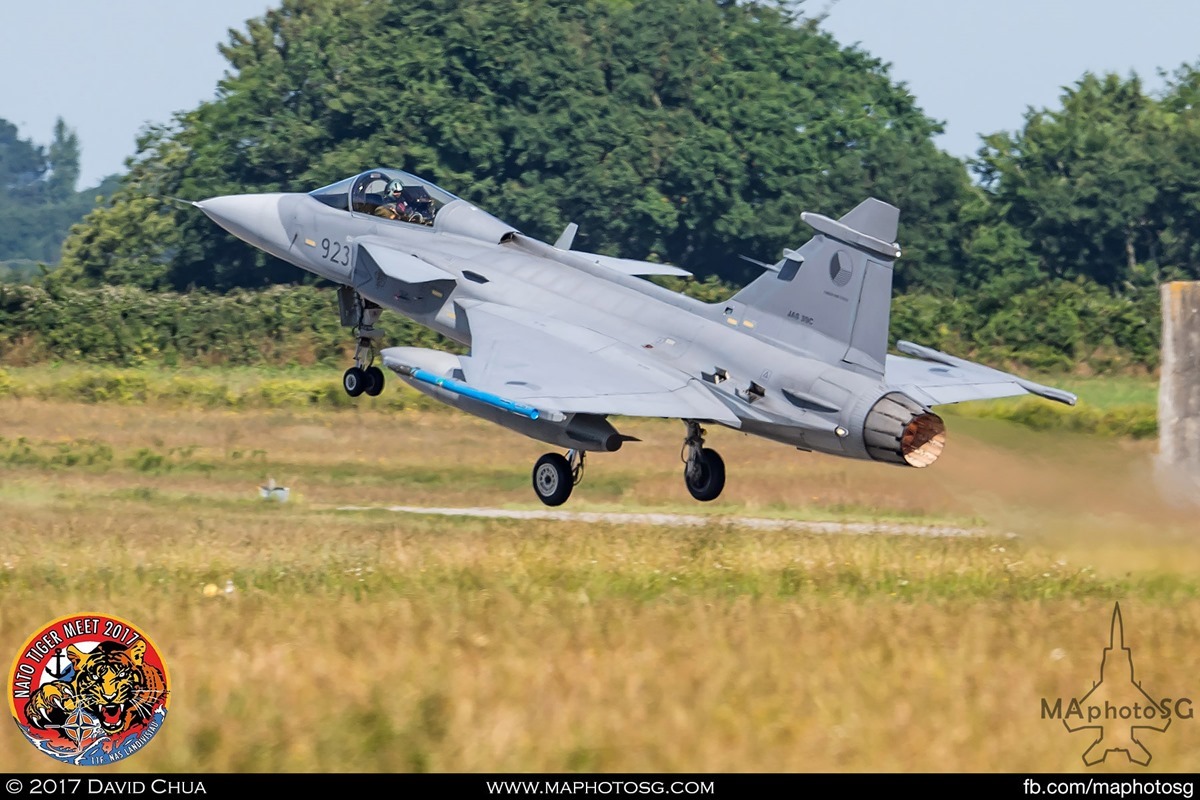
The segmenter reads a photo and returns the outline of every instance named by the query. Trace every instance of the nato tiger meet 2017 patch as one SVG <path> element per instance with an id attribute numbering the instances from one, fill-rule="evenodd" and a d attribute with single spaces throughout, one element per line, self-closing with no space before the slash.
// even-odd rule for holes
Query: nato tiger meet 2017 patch
<path id="1" fill-rule="evenodd" d="M 170 696 L 167 666 L 159 650 L 141 629 L 122 619 L 102 614 L 85 613 L 61 617 L 40 628 L 21 647 L 10 670 L 8 685 L 10 709 L 18 727 L 34 748 L 60 761 L 83 766 L 100 766 L 124 759 L 144 747 L 164 724 Z"/>

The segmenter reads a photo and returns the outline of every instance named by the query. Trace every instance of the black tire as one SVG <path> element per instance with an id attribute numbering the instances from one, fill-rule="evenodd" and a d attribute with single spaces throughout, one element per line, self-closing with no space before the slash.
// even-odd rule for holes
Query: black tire
<path id="1" fill-rule="evenodd" d="M 685 480 L 689 493 L 697 500 L 704 502 L 711 501 L 717 498 L 721 493 L 725 484 L 725 468 L 723 460 L 716 451 L 703 447 L 700 452 L 699 472 L 694 481 L 690 476 L 685 465 Z"/>
<path id="2" fill-rule="evenodd" d="M 372 366 L 364 370 L 365 380 L 366 384 L 364 390 L 365 394 L 374 397 L 379 395 L 383 390 L 385 382 L 384 374 L 380 368 L 376 366 Z"/>
<path id="3" fill-rule="evenodd" d="M 542 456 L 536 463 L 532 472 L 533 487 L 539 499 L 548 506 L 559 506 L 569 498 L 574 486 L 572 472 L 568 461 L 562 454 L 550 453 Z"/>
<path id="4" fill-rule="evenodd" d="M 362 394 L 371 395 L 375 388 L 375 377 L 369 368 L 364 368 L 362 371 Z"/>
<path id="5" fill-rule="evenodd" d="M 343 388 L 350 397 L 357 397 L 363 393 L 367 385 L 367 380 L 364 371 L 358 367 L 351 367 L 343 374 Z"/>

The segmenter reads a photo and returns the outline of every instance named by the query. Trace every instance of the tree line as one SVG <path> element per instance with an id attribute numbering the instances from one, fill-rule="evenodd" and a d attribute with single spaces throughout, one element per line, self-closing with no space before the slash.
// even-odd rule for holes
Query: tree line
<path id="1" fill-rule="evenodd" d="M 0 118 L 0 280 L 28 279 L 37 274 L 39 264 L 58 264 L 63 242 L 71 227 L 93 208 L 97 194 L 116 189 L 116 175 L 94 190 L 78 192 L 80 146 L 77 134 L 60 118 L 56 122 L 51 143 L 46 147 L 20 137 L 16 126 Z"/>
<path id="2" fill-rule="evenodd" d="M 964 162 L 937 149 L 932 138 L 941 130 L 879 60 L 857 47 L 842 46 L 795 3 L 733 2 L 729 0 L 521 0 L 502 2 L 447 0 L 285 0 L 219 45 L 230 67 L 214 99 L 144 131 L 118 187 L 70 230 L 51 280 L 55 291 L 117 284 L 153 291 L 218 293 L 306 280 L 298 271 L 218 231 L 204 216 L 164 198 L 312 189 L 373 166 L 395 166 L 431 179 L 536 236 L 552 240 L 569 220 L 579 223 L 582 249 L 682 265 L 708 281 L 690 291 L 717 295 L 757 274 L 740 254 L 768 262 L 808 238 L 799 214 L 807 209 L 837 217 L 869 195 L 900 206 L 902 258 L 896 265 L 893 333 L 934 345 L 1049 369 L 1088 363 L 1097 369 L 1155 366 L 1158 340 L 1157 283 L 1200 275 L 1200 71 L 1181 66 L 1152 97 L 1136 76 L 1084 75 L 1062 95 L 1060 108 L 1029 111 L 1020 130 L 983 136 L 977 156 Z"/>

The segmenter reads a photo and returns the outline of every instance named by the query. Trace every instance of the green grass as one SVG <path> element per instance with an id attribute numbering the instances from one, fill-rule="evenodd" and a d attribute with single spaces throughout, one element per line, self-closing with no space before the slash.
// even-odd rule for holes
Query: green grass
<path id="1" fill-rule="evenodd" d="M 1078 403 L 1072 407 L 1026 395 L 989 401 L 976 401 L 940 407 L 938 412 L 948 416 L 1006 420 L 1040 431 L 1061 430 L 1080 433 L 1141 439 L 1155 437 L 1157 433 L 1157 384 L 1154 379 L 1123 376 L 1082 378 L 1050 375 L 1032 378 L 1038 382 L 1070 391 L 1078 396 Z"/>
<path id="2" fill-rule="evenodd" d="M 1155 437 L 1158 431 L 1156 406 L 1148 405 L 1111 406 L 1106 408 L 1093 406 L 1081 401 L 1074 407 L 1052 405 L 1040 398 L 1021 397 L 990 401 L 978 401 L 961 404 L 943 409 L 943 415 L 1005 420 L 1041 431 L 1058 430 L 1111 437 L 1116 436 L 1142 439 Z"/>
<path id="3" fill-rule="evenodd" d="M 0 398 L 0 658 L 52 617 L 93 609 L 129 619 L 153 638 L 171 669 L 171 712 L 161 733 L 116 772 L 312 772 L 1070 771 L 1082 769 L 1080 741 L 1038 716 L 1039 698 L 1080 696 L 1096 678 L 1114 602 L 1120 601 L 1139 677 L 1155 693 L 1183 697 L 1200 654 L 1200 560 L 1193 513 L 1167 506 L 1148 479 L 1150 443 L 1032 430 L 993 419 L 957 419 L 943 461 L 924 471 L 816 456 L 719 428 L 710 435 L 730 469 L 726 492 L 714 504 L 690 504 L 680 476 L 678 424 L 622 420 L 622 429 L 645 440 L 594 460 L 565 510 L 674 511 L 714 517 L 703 527 L 467 518 L 337 510 L 339 506 L 537 506 L 528 483 L 531 464 L 546 447 L 461 414 L 371 407 L 207 408 L 169 403 L 71 402 Z M 738 516 L 780 516 L 800 519 L 974 521 L 979 537 L 937 538 L 757 530 L 737 523 Z M 1156 767 L 1185 771 L 1200 769 L 1199 727 L 1179 723 L 1150 744 Z M 11 724 L 0 726 L 0 771 L 75 771 L 33 751 Z M 264 502 L 256 490 L 271 475 L 293 489 L 288 503 Z"/>
<path id="4" fill-rule="evenodd" d="M 0 500 L 0 594 L 6 598 L 0 640 L 9 650 L 54 614 L 95 608 L 130 619 L 147 631 L 165 655 L 173 678 L 171 716 L 150 746 L 117 769 L 140 771 L 864 771 L 1065 771 L 1078 768 L 1080 744 L 1037 716 L 1038 697 L 1080 695 L 1094 681 L 1114 598 L 1120 599 L 1142 679 L 1162 693 L 1184 690 L 1200 623 L 1195 557 L 1176 549 L 1174 568 L 1092 568 L 1084 554 L 1037 542 L 816 535 L 752 531 L 716 524 L 700 529 L 335 514 L 305 506 L 245 502 L 173 505 L 132 493 L 91 501 L 67 491 L 23 506 Z M 12 725 L 1 731 L 0 770 L 66 770 L 27 748 Z M 1158 764 L 1185 770 L 1198 766 L 1189 727 L 1182 726 L 1152 746 Z"/>
<path id="5" fill-rule="evenodd" d="M 0 369 L 0 397 L 41 398 L 83 403 L 150 404 L 181 408 L 272 409 L 286 410 L 371 408 L 392 411 L 409 409 L 446 410 L 440 403 L 404 385 L 389 373 L 386 391 L 379 397 L 349 398 L 341 388 L 339 371 L 325 367 L 294 367 L 282 368 L 238 367 L 159 369 L 58 365 Z M 1004 419 L 1038 430 L 1063 430 L 1109 436 L 1149 438 L 1157 434 L 1157 386 L 1152 378 L 1114 377 L 1079 378 L 1040 376 L 1036 380 L 1072 391 L 1080 397 L 1079 405 L 1070 409 L 1033 396 L 941 406 L 939 411 L 952 416 Z"/>
<path id="6" fill-rule="evenodd" d="M 129 512 L 160 524 L 181 511 L 193 520 L 219 521 L 220 527 L 200 526 L 198 544 L 177 543 L 172 553 L 161 553 L 144 563 L 114 554 L 86 565 L 81 554 L 99 555 L 95 544 L 56 563 L 10 541 L 6 551 L 35 566 L 21 570 L 0 570 L 0 593 L 32 592 L 47 586 L 76 595 L 102 586 L 106 593 L 142 596 L 163 585 L 197 586 L 229 579 L 250 595 L 352 594 L 360 599 L 418 596 L 444 604 L 475 592 L 527 599 L 550 596 L 562 601 L 580 596 L 641 604 L 739 597 L 764 600 L 889 598 L 930 603 L 995 600 L 1055 600 L 1121 596 L 1161 603 L 1200 599 L 1200 578 L 1191 574 L 1100 574 L 1086 565 L 1069 565 L 1037 547 L 993 537 L 938 539 L 899 536 L 833 536 L 779 531 L 751 532 L 733 523 L 678 529 L 644 525 L 588 524 L 572 530 L 555 522 L 456 518 L 372 517 L 332 514 L 309 508 L 246 501 L 217 503 L 204 512 L 194 503 L 171 507 L 129 491 L 102 502 L 68 493 L 56 496 L 67 520 L 114 520 Z M 384 569 L 394 559 L 397 533 L 419 556 L 419 569 Z M 287 527 L 298 537 L 268 541 L 261 538 L 270 526 Z M 97 542 L 105 542 L 119 531 L 110 523 L 97 530 Z M 637 556 L 616 565 L 611 558 L 618 553 Z M 338 535 L 320 538 L 321 528 L 336 530 Z M 206 541 L 220 545 L 201 557 Z M 254 559 L 242 558 L 251 546 L 259 552 Z M 490 552 L 484 536 L 493 537 L 496 552 Z M 242 540 L 228 532 L 250 531 Z"/>
<path id="7" fill-rule="evenodd" d="M 1152 376 L 1138 377 L 1118 376 L 1075 377 L 1071 376 L 1043 376 L 1033 377 L 1037 382 L 1063 389 L 1075 393 L 1083 403 L 1102 409 L 1130 406 L 1156 406 L 1158 394 L 1158 380 Z"/>
<path id="8" fill-rule="evenodd" d="M 409 388 L 392 375 L 383 396 L 351 398 L 341 388 L 341 373 L 333 369 L 309 367 L 268 368 L 255 367 L 187 368 L 127 368 L 57 365 L 48 367 L 27 367 L 0 369 L 0 397 L 39 398 L 73 402 L 131 405 L 151 404 L 188 408 L 270 408 L 279 409 L 368 407 L 395 410 L 410 408 L 433 408 L 438 403 Z"/>

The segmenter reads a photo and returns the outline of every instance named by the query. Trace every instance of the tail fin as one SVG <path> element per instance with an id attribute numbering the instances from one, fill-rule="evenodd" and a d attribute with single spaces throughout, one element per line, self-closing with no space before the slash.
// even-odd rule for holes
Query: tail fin
<path id="1" fill-rule="evenodd" d="M 785 250 L 784 259 L 735 295 L 724 309 L 732 324 L 737 324 L 736 314 L 756 335 L 796 347 L 834 364 L 844 361 L 883 374 L 889 325 L 893 262 L 901 255 L 896 243 L 899 209 L 878 199 L 868 198 L 838 220 L 807 212 L 800 217 L 818 233 L 797 251 Z"/>

